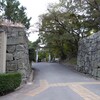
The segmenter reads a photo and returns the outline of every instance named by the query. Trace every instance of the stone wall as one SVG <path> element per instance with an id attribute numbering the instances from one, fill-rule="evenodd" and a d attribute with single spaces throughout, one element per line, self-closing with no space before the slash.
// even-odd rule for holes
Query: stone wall
<path id="1" fill-rule="evenodd" d="M 100 71 L 97 72 L 97 67 L 98 67 L 99 64 L 100 66 L 100 31 L 90 36 L 79 41 L 79 47 L 78 52 L 77 63 L 78 67 L 77 65 L 77 70 L 87 73 L 92 74 L 90 75 L 96 76 L 96 75 L 98 72 L 98 76 L 100 76 Z"/>
<path id="2" fill-rule="evenodd" d="M 23 80 L 26 80 L 29 76 L 31 69 L 29 63 L 28 47 L 28 40 L 26 36 L 26 33 L 24 27 L 8 26 L 10 27 L 6 26 L 0 26 L 0 29 L 3 29 L 7 34 L 7 49 L 6 53 L 7 51 L 6 56 L 6 72 L 15 72 L 17 71 L 22 73 Z"/>

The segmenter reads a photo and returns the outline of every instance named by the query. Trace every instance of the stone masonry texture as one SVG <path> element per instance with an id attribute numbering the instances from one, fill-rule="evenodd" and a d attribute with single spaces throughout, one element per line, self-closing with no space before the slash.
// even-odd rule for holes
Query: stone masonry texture
<path id="1" fill-rule="evenodd" d="M 91 74 L 91 75 L 100 77 L 100 70 L 99 72 L 100 68 L 97 67 L 100 66 L 100 31 L 96 33 L 95 33 L 88 37 L 84 38 L 79 41 L 79 46 L 77 59 L 77 63 L 78 67 L 77 65 L 77 70 L 82 71 L 82 72 Z"/>
<path id="2" fill-rule="evenodd" d="M 0 29 L 2 29 L 6 32 L 7 36 L 7 49 L 6 53 L 7 51 L 6 56 L 6 72 L 19 72 L 23 75 L 22 76 L 23 81 L 26 81 L 28 79 L 31 69 L 29 64 L 29 60 L 28 47 L 28 40 L 26 34 L 25 29 L 24 27 L 20 27 L 8 26 L 10 27 L 6 26 L 0 26 Z"/>

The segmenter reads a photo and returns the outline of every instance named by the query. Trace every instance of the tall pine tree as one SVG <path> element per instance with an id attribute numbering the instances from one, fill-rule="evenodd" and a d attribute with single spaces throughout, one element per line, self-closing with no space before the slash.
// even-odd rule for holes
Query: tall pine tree
<path id="1" fill-rule="evenodd" d="M 17 0 L 3 0 L 3 4 L 2 8 L 4 9 L 4 18 L 9 20 L 15 23 L 15 22 L 20 23 L 21 23 L 28 29 L 30 26 L 30 22 L 31 18 L 28 18 L 25 11 L 26 11 L 26 8 L 23 6 L 21 6 L 19 1 Z"/>

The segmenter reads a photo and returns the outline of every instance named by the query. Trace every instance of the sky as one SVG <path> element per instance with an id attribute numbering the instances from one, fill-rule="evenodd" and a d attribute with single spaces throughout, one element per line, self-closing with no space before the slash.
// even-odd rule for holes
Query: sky
<path id="1" fill-rule="evenodd" d="M 33 27 L 31 27 L 31 29 L 35 29 L 34 23 L 35 24 L 37 21 L 38 23 L 38 16 L 46 12 L 48 4 L 51 3 L 55 3 L 59 1 L 60 0 L 19 0 L 19 1 L 21 4 L 22 5 L 26 7 L 27 8 L 26 12 L 28 17 L 32 17 L 31 24 Z M 36 39 L 38 38 L 38 33 L 31 33 L 28 38 L 29 40 L 33 42 L 37 40 Z"/>

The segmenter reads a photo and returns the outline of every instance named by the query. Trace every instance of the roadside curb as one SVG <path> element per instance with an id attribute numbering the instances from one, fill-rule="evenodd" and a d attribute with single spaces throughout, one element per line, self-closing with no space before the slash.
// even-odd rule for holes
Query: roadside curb
<path id="1" fill-rule="evenodd" d="M 77 65 L 66 63 L 61 63 L 61 64 L 74 69 L 75 71 L 76 69 L 76 67 Z"/>
<path id="2" fill-rule="evenodd" d="M 29 78 L 26 82 L 21 84 L 18 88 L 15 89 L 15 91 L 22 89 L 25 85 L 32 83 L 34 79 L 34 75 L 35 69 L 32 69 L 31 73 L 30 74 Z"/>
<path id="3" fill-rule="evenodd" d="M 32 82 L 34 79 L 34 75 L 35 69 L 32 69 L 31 73 L 27 82 L 28 84 L 28 82 Z"/>

